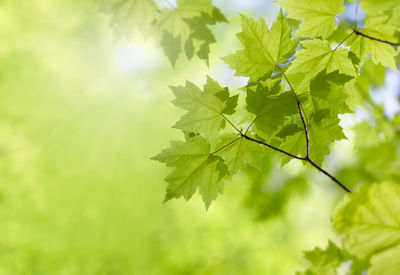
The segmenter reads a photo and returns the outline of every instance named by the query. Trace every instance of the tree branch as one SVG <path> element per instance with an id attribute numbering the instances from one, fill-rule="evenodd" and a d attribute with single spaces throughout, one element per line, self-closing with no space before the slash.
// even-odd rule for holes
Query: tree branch
<path id="1" fill-rule="evenodd" d="M 270 148 L 274 150 L 284 154 L 295 159 L 296 159 L 310 163 L 310 164 L 325 175 L 327 176 L 344 190 L 349 193 L 352 191 L 348 188 L 337 179 L 328 172 L 319 166 L 308 157 L 302 158 L 280 149 L 269 144 L 255 139 L 248 136 L 244 134 L 241 136 L 248 140 L 252 141 Z"/>
<path id="2" fill-rule="evenodd" d="M 300 101 L 298 99 L 297 101 L 297 105 L 301 119 L 303 124 L 306 140 L 306 158 L 308 158 L 310 154 L 310 148 L 309 143 L 310 145 L 309 139 L 309 135 L 308 128 L 303 115 L 303 112 Z"/>
<path id="3" fill-rule="evenodd" d="M 357 35 L 362 36 L 371 40 L 377 41 L 379 42 L 388 44 L 392 46 L 400 46 L 400 43 L 396 43 L 384 40 L 378 38 L 372 37 L 363 33 L 356 29 L 353 29 L 354 33 Z"/>
<path id="4" fill-rule="evenodd" d="M 250 141 L 252 141 L 270 148 L 274 150 L 296 159 L 303 160 L 305 160 L 305 158 L 299 157 L 283 150 L 269 144 L 255 139 L 250 137 L 245 134 L 242 134 L 242 137 Z"/>
<path id="5" fill-rule="evenodd" d="M 316 168 L 318 170 L 327 176 L 333 181 L 337 184 L 348 193 L 352 193 L 352 191 L 343 184 L 333 176 L 330 174 L 325 170 L 312 161 L 311 159 L 307 158 L 304 160 L 306 161 Z"/>
<path id="6" fill-rule="evenodd" d="M 277 66 L 280 71 L 281 72 L 292 91 L 296 99 L 296 100 L 298 111 L 300 115 L 304 130 L 305 134 L 306 142 L 306 157 L 309 157 L 309 133 L 306 121 L 305 121 L 301 105 L 301 103 L 294 89 L 286 75 L 282 69 L 278 66 Z"/>
<path id="7" fill-rule="evenodd" d="M 224 149 L 232 144 L 241 138 L 244 138 L 250 141 L 252 141 L 281 153 L 295 159 L 308 162 L 318 170 L 327 176 L 344 190 L 347 192 L 351 193 L 351 190 L 330 174 L 325 170 L 312 161 L 309 157 L 310 155 L 310 151 L 309 134 L 306 122 L 304 116 L 300 101 L 291 84 L 287 77 L 281 68 L 277 66 L 286 80 L 292 91 L 296 99 L 298 109 L 303 125 L 306 138 L 306 144 L 307 148 L 306 157 L 300 157 L 278 148 L 265 142 L 255 139 L 247 135 L 248 130 L 250 129 L 255 120 L 255 118 L 252 122 L 248 127 L 245 133 L 237 128 L 224 114 L 220 113 L 220 115 L 239 133 L 240 137 L 230 142 L 217 150 L 210 154 L 214 154 Z"/>

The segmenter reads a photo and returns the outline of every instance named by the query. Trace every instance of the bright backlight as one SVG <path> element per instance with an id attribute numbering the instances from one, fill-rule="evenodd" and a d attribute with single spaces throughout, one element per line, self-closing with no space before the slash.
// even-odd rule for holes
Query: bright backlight
<path id="1" fill-rule="evenodd" d="M 162 56 L 153 43 L 137 43 L 131 44 L 124 45 L 118 48 L 116 53 L 115 60 L 117 67 L 122 71 L 128 73 L 134 73 L 142 71 L 153 71 L 159 67 L 162 61 Z"/>

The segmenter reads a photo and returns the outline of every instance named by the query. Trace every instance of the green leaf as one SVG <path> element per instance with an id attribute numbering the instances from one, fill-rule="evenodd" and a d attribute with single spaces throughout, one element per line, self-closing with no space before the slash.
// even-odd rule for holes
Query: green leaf
<path id="1" fill-rule="evenodd" d="M 241 138 L 229 146 L 217 153 L 217 155 L 223 158 L 226 164 L 229 168 L 231 175 L 235 174 L 239 170 L 244 168 L 248 165 L 257 168 L 261 170 L 262 161 L 265 157 L 267 153 L 266 148 L 257 143 L 248 140 L 244 138 Z M 238 138 L 237 135 L 225 135 L 221 140 L 219 148 Z"/>
<path id="2" fill-rule="evenodd" d="M 343 263 L 347 263 L 351 265 L 346 267 L 347 270 L 345 274 L 352 275 L 358 275 L 362 274 L 367 270 L 369 265 L 368 261 L 364 261 L 359 259 L 355 256 L 351 255 L 344 249 L 340 248 L 332 242 L 328 240 L 328 245 L 325 249 L 315 248 L 314 250 L 305 252 L 305 257 L 311 265 L 306 271 L 300 274 L 325 275 L 331 274 L 333 275 L 342 274 L 342 272 L 338 273 L 338 269 L 344 270 L 340 268 Z"/>
<path id="3" fill-rule="evenodd" d="M 372 60 L 376 64 L 380 63 L 381 64 L 392 69 L 392 70 L 397 71 L 396 61 L 399 50 L 394 47 L 393 46 L 358 35 L 353 34 L 347 42 L 350 47 L 352 52 L 354 52 L 363 62 L 369 54 Z M 389 16 L 381 16 L 379 17 L 367 17 L 365 24 L 365 29 L 359 31 L 364 34 L 379 39 L 396 43 L 397 41 L 394 35 L 395 35 L 396 28 L 388 23 Z"/>
<path id="4" fill-rule="evenodd" d="M 207 93 L 217 96 L 220 100 L 226 104 L 226 108 L 222 111 L 225 114 L 231 115 L 236 112 L 235 111 L 238 101 L 238 97 L 239 95 L 232 96 L 230 97 L 228 88 L 226 87 L 221 87 L 218 82 L 211 78 L 211 77 L 207 76 L 207 81 L 204 87 L 204 92 Z"/>
<path id="5" fill-rule="evenodd" d="M 343 0 L 328 0 L 330 1 L 322 0 L 288 0 L 286 1 L 278 1 L 277 3 L 289 12 L 287 17 L 299 20 L 304 20 L 304 22 L 300 24 L 299 28 L 294 35 L 300 37 L 308 37 L 312 38 L 321 37 L 325 39 L 331 35 L 336 29 L 337 25 L 335 16 L 345 11 L 345 7 L 343 5 Z"/>
<path id="6" fill-rule="evenodd" d="M 151 22 L 156 18 L 157 7 L 155 3 L 151 0 L 117 0 L 112 3 L 108 9 L 112 16 L 110 22 L 110 26 L 114 28 L 114 34 L 117 39 L 125 38 L 130 39 L 133 28 L 136 27 L 143 31 L 144 34 L 147 34 L 150 30 Z"/>
<path id="7" fill-rule="evenodd" d="M 207 93 L 202 91 L 191 82 L 186 82 L 186 86 L 171 87 L 172 90 L 176 98 L 173 102 L 175 105 L 189 111 L 173 126 L 184 131 L 202 134 L 206 136 L 215 136 L 219 130 L 223 125 L 224 120 L 221 114 L 226 109 L 226 104 L 218 97 L 209 90 Z M 219 88 L 214 92 L 218 93 L 220 90 Z"/>
<path id="8" fill-rule="evenodd" d="M 176 61 L 180 53 L 181 49 L 180 35 L 175 38 L 171 35 L 169 33 L 165 32 L 161 41 L 160 44 L 163 49 L 165 55 L 167 56 L 171 63 L 173 67 L 175 67 Z"/>
<path id="9" fill-rule="evenodd" d="M 181 49 L 185 49 L 186 56 L 190 59 L 196 54 L 199 58 L 205 60 L 208 64 L 209 46 L 210 44 L 215 42 L 216 40 L 213 34 L 207 25 L 212 25 L 218 22 L 226 22 L 226 18 L 222 15 L 218 9 L 212 6 L 211 0 L 178 0 L 176 9 L 163 9 L 154 22 L 154 25 L 161 39 L 162 39 L 167 35 L 173 37 L 169 40 L 174 41 L 174 45 L 179 45 L 173 54 L 167 54 L 173 51 L 170 47 L 166 49 L 164 44 L 161 44 L 170 60 L 172 65 L 174 65 L 179 57 Z"/>
<path id="10" fill-rule="evenodd" d="M 336 246 L 333 242 L 329 241 L 327 247 L 323 250 L 318 247 L 311 251 L 304 252 L 305 258 L 310 262 L 311 266 L 304 274 L 327 275 L 337 275 L 336 270 L 340 265 L 343 260 L 345 260 L 344 254 L 342 250 Z"/>
<path id="11" fill-rule="evenodd" d="M 351 110 L 345 101 L 349 97 L 348 92 L 345 87 L 345 84 L 353 78 L 347 75 L 341 74 L 337 71 L 334 71 L 328 74 L 327 75 L 325 70 L 317 75 L 310 83 L 310 106 L 306 109 L 308 114 L 310 114 L 326 109 L 330 111 L 330 116 L 335 117 L 339 114 L 350 113 Z"/>
<path id="12" fill-rule="evenodd" d="M 310 157 L 317 165 L 321 166 L 324 160 L 324 156 L 329 154 L 329 148 L 330 144 L 337 140 L 346 139 L 342 129 L 339 125 L 339 119 L 337 118 L 327 116 L 322 112 L 318 112 L 312 117 L 308 127 L 310 143 Z M 295 155 L 302 156 L 306 156 L 306 140 L 304 131 L 303 131 L 295 134 L 295 135 L 286 137 L 285 141 L 282 143 L 280 148 Z M 282 165 L 287 163 L 292 159 L 285 155 L 282 160 Z"/>
<path id="13" fill-rule="evenodd" d="M 320 72 L 326 69 L 326 72 L 329 73 L 337 70 L 341 73 L 351 76 L 355 76 L 357 74 L 353 64 L 348 54 L 349 52 L 343 48 L 339 48 L 333 51 L 329 45 L 329 42 L 324 40 L 315 39 L 313 40 L 306 40 L 301 42 L 303 49 L 297 52 L 296 53 L 296 58 L 289 67 L 287 74 L 292 74 L 301 73 L 302 75 L 301 86 L 308 86 L 309 82 Z M 295 90 L 298 90 L 297 86 Z"/>
<path id="14" fill-rule="evenodd" d="M 292 92 L 285 92 L 275 96 L 275 91 L 280 89 L 278 82 L 274 87 L 270 88 L 259 85 L 256 87 L 256 91 L 252 91 L 252 89 L 248 89 L 246 98 L 247 110 L 251 113 L 256 115 L 254 124 L 259 131 L 263 132 L 264 135 L 271 136 L 278 128 L 278 127 L 284 123 L 285 117 L 292 115 L 296 115 L 298 112 L 296 99 Z"/>
<path id="15" fill-rule="evenodd" d="M 258 22 L 241 14 L 242 22 L 242 31 L 236 35 L 246 49 L 239 51 L 234 54 L 224 58 L 223 59 L 231 69 L 236 70 L 235 76 L 245 76 L 249 77 L 253 80 L 257 80 L 262 77 L 271 73 L 277 64 L 287 62 L 289 57 L 293 55 L 298 43 L 297 41 L 291 39 L 291 29 L 283 15 L 281 11 L 270 32 L 264 20 L 261 17 Z"/>
<path id="16" fill-rule="evenodd" d="M 218 194 L 223 192 L 223 184 L 221 180 L 228 172 L 227 168 L 222 159 L 216 156 L 210 155 L 210 146 L 205 139 L 199 136 L 195 136 L 187 140 L 187 142 L 177 141 L 171 142 L 170 148 L 164 150 L 152 159 L 165 163 L 169 166 L 173 166 L 177 168 L 165 179 L 169 184 L 167 188 L 167 192 L 165 197 L 165 201 L 175 198 L 179 198 L 183 196 L 188 201 L 198 189 L 207 209 L 215 198 Z"/>
<path id="17" fill-rule="evenodd" d="M 400 265 L 400 206 L 398 202 L 400 201 L 400 184 L 391 182 L 385 182 L 383 183 L 364 186 L 356 193 L 347 196 L 339 203 L 334 212 L 333 219 L 334 225 L 338 232 L 345 235 L 344 245 L 349 252 L 363 259 L 370 257 L 371 268 L 368 273 L 372 275 L 385 274 L 393 275 L 398 273 Z"/>
<path id="18" fill-rule="evenodd" d="M 360 8 L 369 15 L 381 15 L 386 11 L 390 11 L 394 10 L 399 7 L 398 2 L 398 0 L 383 0 L 379 1 L 379 5 L 376 0 L 364 0 L 360 2 Z M 397 21 L 398 24 L 400 21 Z"/>

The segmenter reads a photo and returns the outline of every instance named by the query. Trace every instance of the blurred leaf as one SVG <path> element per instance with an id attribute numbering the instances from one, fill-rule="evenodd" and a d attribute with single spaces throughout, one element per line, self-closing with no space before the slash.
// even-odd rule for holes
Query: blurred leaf
<path id="1" fill-rule="evenodd" d="M 364 186 L 356 193 L 348 196 L 338 204 L 333 217 L 334 224 L 339 233 L 343 234 L 347 237 L 344 242 L 345 248 L 351 253 L 362 259 L 370 257 L 371 267 L 368 273 L 373 275 L 378 274 L 397 274 L 400 266 L 400 222 L 398 217 L 400 217 L 400 207 L 398 203 L 400 199 L 400 188 L 399 184 L 390 182 L 383 183 Z"/>

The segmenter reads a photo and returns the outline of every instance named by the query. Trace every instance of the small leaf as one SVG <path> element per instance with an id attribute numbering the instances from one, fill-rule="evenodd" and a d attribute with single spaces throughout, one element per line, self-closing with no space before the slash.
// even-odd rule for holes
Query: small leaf
<path id="1" fill-rule="evenodd" d="M 274 95 L 275 93 L 276 86 L 272 88 L 264 87 L 262 85 L 258 85 L 255 92 L 248 88 L 246 100 L 248 111 L 256 115 L 255 121 L 254 123 L 258 130 L 262 131 L 266 135 L 272 135 L 284 121 L 285 117 L 296 114 L 298 113 L 296 100 L 292 92 L 286 92 L 278 95 Z"/>
<path id="2" fill-rule="evenodd" d="M 298 43 L 297 41 L 291 39 L 291 30 L 286 20 L 283 16 L 281 11 L 276 21 L 272 26 L 271 31 L 269 31 L 268 27 L 262 18 L 257 22 L 251 18 L 242 15 L 242 31 L 236 35 L 246 49 L 239 51 L 234 54 L 222 59 L 231 67 L 231 69 L 236 70 L 235 76 L 248 76 L 253 80 L 257 80 L 266 75 L 270 74 L 274 68 L 279 63 L 286 63 L 289 57 L 293 55 Z"/>
<path id="3" fill-rule="evenodd" d="M 228 169 L 220 157 L 210 155 L 210 147 L 206 140 L 200 136 L 196 136 L 188 139 L 186 142 L 178 141 L 171 142 L 171 147 L 162 151 L 159 155 L 155 156 L 153 159 L 166 163 L 169 166 L 173 166 L 177 168 L 165 179 L 169 183 L 167 190 L 165 201 L 183 196 L 188 201 L 198 188 L 207 209 L 218 194 L 223 192 L 222 178 L 228 173 Z"/>

